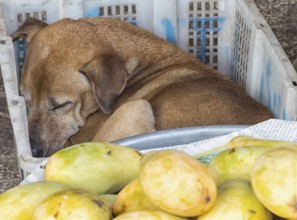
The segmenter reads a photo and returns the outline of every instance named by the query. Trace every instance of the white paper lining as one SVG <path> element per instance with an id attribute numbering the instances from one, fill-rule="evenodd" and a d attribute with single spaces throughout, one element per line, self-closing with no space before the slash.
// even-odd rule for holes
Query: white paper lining
<path id="1" fill-rule="evenodd" d="M 268 139 L 288 141 L 297 142 L 297 121 L 287 121 L 276 119 L 273 119 L 266 121 L 232 133 L 222 136 L 212 138 L 184 145 L 170 146 L 163 148 L 157 148 L 140 151 L 143 153 L 153 150 L 171 149 L 175 149 L 180 150 L 186 152 L 191 155 L 196 155 L 213 150 L 226 144 L 234 137 L 240 135 L 245 135 L 259 138 Z M 45 160 L 38 168 L 24 179 L 21 184 L 42 180 L 44 179 L 44 169 L 42 168 L 46 164 Z"/>

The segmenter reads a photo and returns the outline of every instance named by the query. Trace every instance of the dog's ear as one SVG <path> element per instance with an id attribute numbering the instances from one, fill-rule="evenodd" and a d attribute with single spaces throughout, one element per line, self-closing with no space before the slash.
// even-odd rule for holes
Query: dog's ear
<path id="1" fill-rule="evenodd" d="M 21 37 L 21 36 L 25 37 L 28 42 L 30 42 L 30 41 L 37 32 L 44 27 L 48 25 L 49 24 L 34 18 L 30 17 L 26 19 L 26 20 L 18 30 L 11 35 L 11 36 L 13 40 L 14 41 Z"/>
<path id="2" fill-rule="evenodd" d="M 112 112 L 114 104 L 117 98 L 122 92 L 126 84 L 127 78 L 128 78 L 128 74 L 120 57 L 114 52 L 109 52 L 98 55 L 80 69 L 80 72 L 88 76 L 91 82 L 96 100 L 99 106 L 104 113 L 109 114 Z"/>

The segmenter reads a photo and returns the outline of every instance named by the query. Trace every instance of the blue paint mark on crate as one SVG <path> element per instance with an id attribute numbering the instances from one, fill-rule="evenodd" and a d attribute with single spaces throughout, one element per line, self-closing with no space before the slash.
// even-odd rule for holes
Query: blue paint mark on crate
<path id="1" fill-rule="evenodd" d="M 274 111 L 272 104 L 272 99 L 271 97 L 272 93 L 270 85 L 271 75 L 271 62 L 269 61 L 266 66 L 266 69 L 264 73 L 262 71 L 260 83 L 260 88 L 259 99 L 258 99 L 260 103 L 263 103 L 264 101 L 264 90 L 266 90 L 266 92 L 267 96 L 265 105 L 270 109 L 273 111 Z"/>
<path id="2" fill-rule="evenodd" d="M 273 103 L 272 107 L 274 115 L 276 116 L 280 116 L 281 114 L 281 97 L 279 93 L 278 95 L 275 91 L 273 94 Z"/>
<path id="3" fill-rule="evenodd" d="M 99 17 L 100 16 L 100 12 L 99 8 L 94 8 L 90 10 L 89 10 L 84 13 L 84 17 Z"/>
<path id="4" fill-rule="evenodd" d="M 271 62 L 268 62 L 267 67 L 266 65 L 266 70 L 265 79 L 267 83 L 268 97 L 267 101 L 267 105 L 270 109 L 274 109 L 273 108 L 271 100 L 271 95 L 272 93 L 270 84 L 271 80 Z"/>
<path id="5" fill-rule="evenodd" d="M 172 23 L 168 18 L 165 18 L 161 20 L 161 24 L 164 26 L 166 34 L 166 40 L 174 44 L 178 43 L 177 42 L 176 40 L 175 29 Z"/>
<path id="6" fill-rule="evenodd" d="M 272 79 L 272 65 L 271 61 L 269 61 L 266 66 L 266 70 L 262 72 L 260 82 L 260 89 L 258 99 L 259 102 L 262 103 L 268 107 L 273 113 L 276 117 L 279 117 L 285 120 L 289 120 L 289 116 L 287 113 L 286 109 L 283 109 L 282 102 L 281 98 L 282 98 L 280 93 L 271 87 Z M 265 100 L 264 99 L 265 94 L 267 96 Z"/>
<path id="7" fill-rule="evenodd" d="M 214 37 L 214 33 L 217 34 L 221 31 L 222 27 L 221 28 L 223 22 L 227 19 L 223 16 L 219 17 L 220 16 L 217 16 L 213 17 L 206 17 L 184 18 L 178 18 L 177 22 L 180 29 L 194 34 L 192 35 L 196 37 L 193 40 L 193 42 L 196 41 L 196 47 L 192 48 L 191 49 L 192 45 L 188 45 L 191 50 L 193 49 L 194 54 L 196 54 L 196 57 L 202 61 L 204 63 L 206 63 L 206 58 L 208 54 L 208 50 L 212 49 L 214 49 L 209 47 L 208 42 L 209 39 Z"/>
<path id="8" fill-rule="evenodd" d="M 221 24 L 225 21 L 225 17 L 199 17 L 197 18 L 190 18 L 189 20 L 190 24 L 193 24 L 193 31 L 196 32 L 196 43 L 197 41 L 196 50 L 196 54 L 199 59 L 204 63 L 206 63 L 207 52 L 208 54 L 209 52 L 209 38 L 212 37 L 212 33 L 215 33 L 213 32 L 219 33 L 221 29 Z"/>
<path id="9" fill-rule="evenodd" d="M 282 119 L 287 120 L 289 120 L 289 118 L 285 109 L 283 111 Z"/>

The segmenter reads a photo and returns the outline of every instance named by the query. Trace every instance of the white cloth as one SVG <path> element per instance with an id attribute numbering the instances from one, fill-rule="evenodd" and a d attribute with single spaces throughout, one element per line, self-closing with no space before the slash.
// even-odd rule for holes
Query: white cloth
<path id="1" fill-rule="evenodd" d="M 225 135 L 204 140 L 183 145 L 170 146 L 163 148 L 151 149 L 140 151 L 143 153 L 153 150 L 172 149 L 177 149 L 188 153 L 194 156 L 205 154 L 200 159 L 204 162 L 208 162 L 215 154 L 225 149 L 225 145 L 234 137 L 240 135 L 245 135 L 259 138 L 268 139 L 288 141 L 297 142 L 297 121 L 287 121 L 276 119 L 272 119 L 266 121 L 232 133 Z M 44 160 L 43 164 L 38 165 L 35 171 L 30 174 L 23 180 L 21 184 L 32 182 L 44 179 L 44 165 L 47 163 Z"/>

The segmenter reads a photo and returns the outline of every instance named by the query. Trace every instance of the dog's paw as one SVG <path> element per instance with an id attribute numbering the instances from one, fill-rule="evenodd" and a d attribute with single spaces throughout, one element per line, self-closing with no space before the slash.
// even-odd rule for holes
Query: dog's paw
<path id="1" fill-rule="evenodd" d="M 143 99 L 139 100 L 128 102 L 120 106 L 111 116 L 101 127 L 97 133 L 93 141 L 102 141 L 109 142 L 117 140 L 128 137 L 146 133 L 155 131 L 155 120 L 152 108 L 149 102 Z"/>

